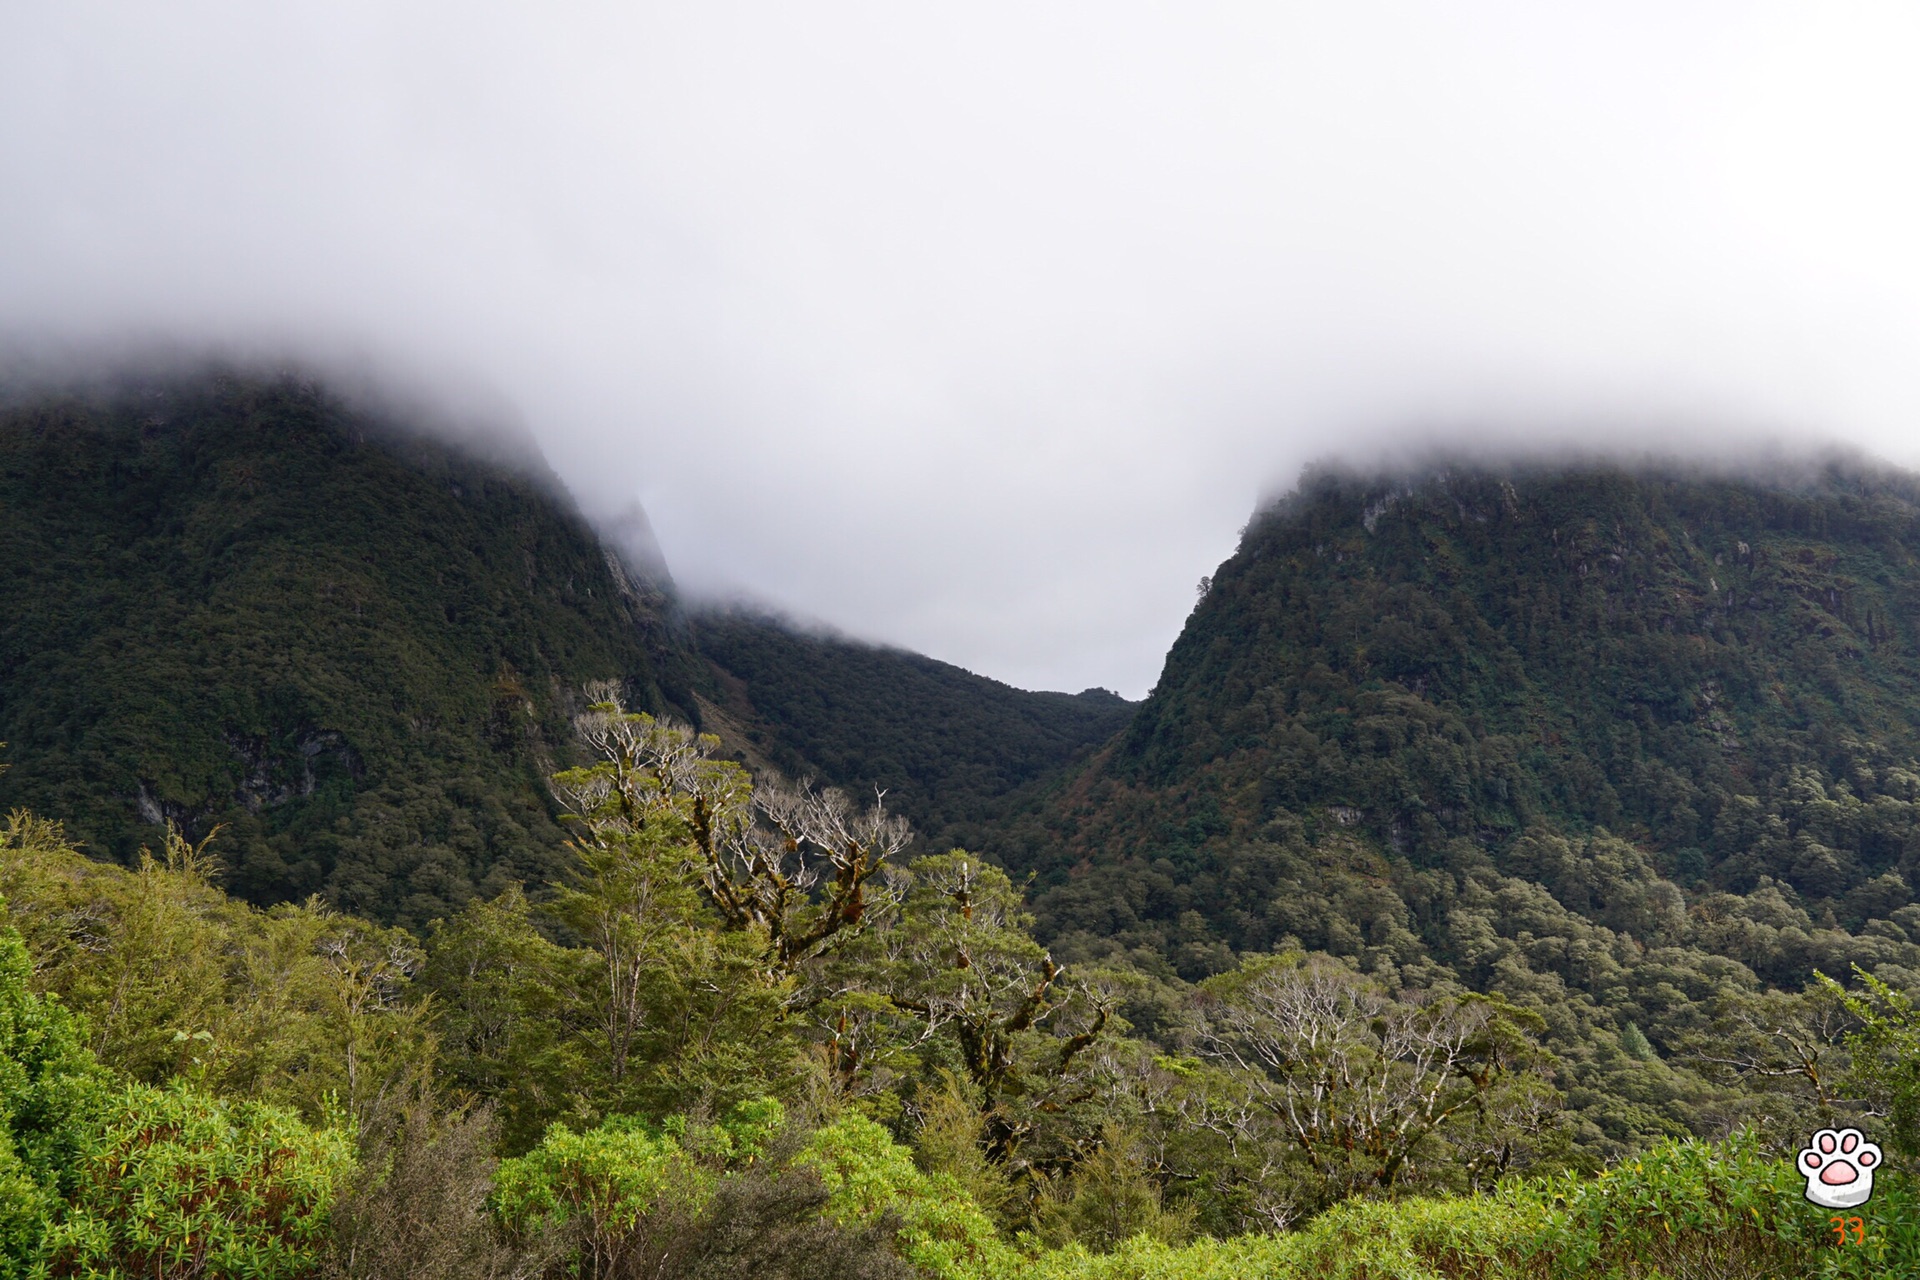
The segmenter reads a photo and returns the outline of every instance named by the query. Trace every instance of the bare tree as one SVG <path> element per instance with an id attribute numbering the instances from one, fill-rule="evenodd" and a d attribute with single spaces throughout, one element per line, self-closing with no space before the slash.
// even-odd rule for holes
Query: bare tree
<path id="1" fill-rule="evenodd" d="M 1202 1055 L 1234 1068 L 1256 1104 L 1322 1180 L 1338 1191 L 1394 1187 L 1423 1143 L 1451 1125 L 1480 1116 L 1494 1087 L 1538 1055 L 1507 1009 L 1478 996 L 1395 999 L 1372 981 L 1323 956 L 1300 961 L 1279 960 L 1212 986 L 1198 1019 L 1197 1045 Z"/>
<path id="2" fill-rule="evenodd" d="M 1859 1106 L 1844 1094 L 1842 1084 L 1849 1061 L 1845 1040 L 1862 1024 L 1847 1007 L 1842 992 L 1817 983 L 1798 993 L 1770 991 L 1723 996 L 1715 1002 L 1709 1030 L 1688 1036 L 1681 1044 L 1681 1058 L 1715 1075 L 1799 1095 L 1823 1124 L 1832 1124 L 1840 1114 Z"/>
<path id="3" fill-rule="evenodd" d="M 766 932 L 782 970 L 792 973 L 860 925 L 867 910 L 868 883 L 912 838 L 906 821 L 885 814 L 883 795 L 866 811 L 856 810 L 841 791 L 816 791 L 804 781 L 797 788 L 772 783 L 755 789 L 753 799 L 762 823 L 731 825 L 706 854 L 703 872 L 707 892 L 732 925 Z"/>
<path id="4" fill-rule="evenodd" d="M 762 940 L 770 978 L 787 979 L 858 931 L 868 908 L 868 883 L 912 838 L 907 823 L 885 812 L 883 794 L 866 810 L 857 809 L 842 792 L 766 779 L 756 786 L 739 764 L 717 757 L 718 739 L 673 722 L 624 711 L 609 688 L 589 690 L 599 701 L 575 722 L 582 739 L 599 757 L 599 763 L 556 776 L 555 791 L 582 831 L 580 841 L 603 849 L 649 832 L 679 843 L 706 897 L 728 928 L 751 932 Z"/>

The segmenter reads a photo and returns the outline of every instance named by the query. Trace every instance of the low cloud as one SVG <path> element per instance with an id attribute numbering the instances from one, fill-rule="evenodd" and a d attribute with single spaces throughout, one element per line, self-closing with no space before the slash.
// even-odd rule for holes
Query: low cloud
<path id="1" fill-rule="evenodd" d="M 611 517 L 643 501 L 675 578 L 692 593 L 743 593 L 1026 686 L 1146 691 L 1194 595 L 1260 497 L 1314 459 L 1460 444 L 1719 451 L 1840 439 L 1908 464 L 1920 399 L 1920 179 L 1901 161 L 1920 142 L 1920 22 L 1908 8 L 1623 4 L 1585 11 L 1529 4 L 780 6 L 728 4 L 541 7 L 353 0 L 272 5 L 16 5 L 0 19 L 0 330 L 20 346 L 156 341 L 390 369 L 472 418 L 511 404 L 585 507 Z"/>

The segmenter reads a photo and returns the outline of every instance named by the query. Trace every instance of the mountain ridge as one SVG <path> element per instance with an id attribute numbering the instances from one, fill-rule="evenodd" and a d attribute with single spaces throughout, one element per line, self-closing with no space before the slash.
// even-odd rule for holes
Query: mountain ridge
<path id="1" fill-rule="evenodd" d="M 1021 690 L 926 655 L 825 631 L 802 629 L 747 605 L 695 611 L 691 620 L 695 646 L 710 665 L 716 680 L 701 691 L 709 707 L 745 732 L 741 746 L 783 774 L 815 776 L 861 795 L 885 790 L 889 805 L 913 822 L 923 847 L 976 846 L 990 842 L 995 825 L 1029 790 L 1110 737 L 1132 714 L 1136 705 L 1106 690 L 1092 689 L 1076 694 Z"/>
<path id="2" fill-rule="evenodd" d="M 1417 866 L 1443 862 L 1454 840 L 1495 853 L 1535 826 L 1583 837 L 1602 831 L 1634 839 L 1689 890 L 1749 892 L 1766 876 L 1860 927 L 1875 903 L 1914 881 L 1913 761 L 1920 748 L 1920 640 L 1911 621 L 1920 602 L 1920 486 L 1905 473 L 1838 459 L 1798 473 L 1796 483 L 1607 466 L 1451 470 L 1419 482 L 1333 471 L 1311 474 L 1296 495 L 1261 512 L 1172 647 L 1163 677 L 1121 738 L 1029 817 L 1010 864 L 1037 873 L 1044 920 L 1048 894 L 1126 858 L 1168 864 L 1173 884 L 1192 883 L 1200 865 L 1274 821 L 1298 825 L 1306 838 L 1345 831 Z M 1233 941 L 1223 916 L 1207 929 Z"/>
<path id="3" fill-rule="evenodd" d="M 0 719 L 16 765 L 0 783 L 6 801 L 60 814 L 97 854 L 126 862 L 162 818 L 202 831 L 225 824 L 220 845 L 236 890 L 260 901 L 324 891 L 343 905 L 416 919 L 447 909 L 488 878 L 544 879 L 561 836 L 546 810 L 543 772 L 569 745 L 568 713 L 584 680 L 620 676 L 637 705 L 676 706 L 684 678 L 657 616 L 621 587 L 591 531 L 550 482 L 418 435 L 292 376 L 266 380 L 217 373 L 15 405 L 0 428 L 0 516 L 7 622 L 0 629 Z"/>
<path id="4" fill-rule="evenodd" d="M 1028 902 L 1056 959 L 1113 986 L 1119 1017 L 1176 1052 L 1201 980 L 1309 951 L 1410 999 L 1488 996 L 1540 1028 L 1580 1160 L 1608 1159 L 1665 1135 L 1725 1133 L 1768 1101 L 1690 1064 L 1729 1010 L 1857 965 L 1906 990 L 1920 980 L 1920 487 L 1907 475 L 1844 462 L 1789 485 L 1614 467 L 1445 471 L 1416 479 L 1324 472 L 1256 518 L 1187 621 L 1150 699 L 1020 691 L 927 657 L 780 625 L 752 611 L 685 608 L 661 565 L 651 571 L 535 483 L 422 438 L 401 446 L 360 431 L 365 412 L 298 380 L 227 377 L 107 401 L 40 400 L 0 414 L 0 737 L 13 743 L 0 801 L 64 818 L 96 854 L 127 862 L 172 817 L 201 837 L 219 822 L 227 886 L 263 904 L 319 892 L 336 906 L 419 928 L 518 882 L 537 895 L 563 874 L 564 838 L 545 779 L 576 757 L 569 723 L 587 681 L 618 679 L 631 706 L 713 728 L 751 764 L 886 798 L 920 828 L 923 851 L 958 843 L 1029 879 Z"/>
<path id="5" fill-rule="evenodd" d="M 784 727 L 757 722 L 751 698 L 719 723 L 735 749 L 841 786 L 891 786 L 917 819 L 947 774 L 973 772 L 962 793 L 989 797 L 1067 759 L 1083 714 L 1052 696 L 1027 694 L 916 655 L 791 634 L 767 618 L 699 621 L 684 605 L 638 507 L 593 526 L 524 442 L 434 434 L 371 396 L 341 397 L 315 377 L 215 369 L 99 380 L 78 390 L 14 393 L 0 412 L 0 736 L 15 767 L 0 779 L 0 803 L 60 815 L 96 856 L 127 863 L 172 820 L 198 837 L 218 826 L 230 888 L 259 903 L 323 893 L 339 906 L 418 925 L 515 880 L 538 889 L 557 874 L 564 842 L 545 778 L 574 751 L 570 721 L 588 681 L 618 680 L 629 706 L 697 723 L 738 696 L 695 634 L 803 656 L 828 683 L 866 681 L 856 716 L 840 728 L 810 720 L 803 751 Z M 966 719 L 983 699 L 1039 736 L 1008 759 L 978 722 L 952 758 L 896 780 L 852 744 L 905 728 L 894 702 L 944 689 L 944 715 Z"/>

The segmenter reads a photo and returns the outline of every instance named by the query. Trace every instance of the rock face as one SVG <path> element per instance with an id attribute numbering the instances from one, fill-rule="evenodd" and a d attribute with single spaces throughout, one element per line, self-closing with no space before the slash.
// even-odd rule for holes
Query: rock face
<path id="1" fill-rule="evenodd" d="M 612 518 L 601 523 L 599 530 L 601 538 L 607 549 L 613 571 L 622 578 L 626 589 L 636 597 L 644 599 L 664 611 L 675 598 L 675 586 L 665 558 L 644 508 L 636 500 Z"/>
<path id="2" fill-rule="evenodd" d="M 259 901 L 324 892 L 348 908 L 417 924 L 506 879 L 549 879 L 562 837 L 552 822 L 542 777 L 569 750 L 568 718 L 586 680 L 620 679 L 636 706 L 691 715 L 690 661 L 667 644 L 661 585 L 636 586 L 536 463 L 484 461 L 298 381 L 205 374 L 85 396 L 41 397 L 0 414 L 0 735 L 13 768 L 0 779 L 0 802 L 60 816 L 95 855 L 127 860 L 169 819 L 200 835 L 223 824 L 215 845 L 233 888 Z"/>

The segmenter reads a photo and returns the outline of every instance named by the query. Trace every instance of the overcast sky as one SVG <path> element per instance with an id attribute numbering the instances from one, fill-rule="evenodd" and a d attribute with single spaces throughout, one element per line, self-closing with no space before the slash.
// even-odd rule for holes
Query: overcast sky
<path id="1" fill-rule="evenodd" d="M 169 0 L 168 4 L 0 1 L 0 328 L 18 340 L 165 337 L 358 358 L 517 408 L 561 475 L 591 510 L 643 501 L 680 582 L 700 593 L 740 592 L 1027 687 L 1148 691 L 1195 595 L 1255 505 L 1312 459 L 1428 440 L 1538 439 L 1700 450 L 1748 439 L 1842 438 L 1903 464 L 1920 454 L 1920 9 L 1910 4 L 1508 3 L 864 3 L 496 4 L 478 0 Z"/>

